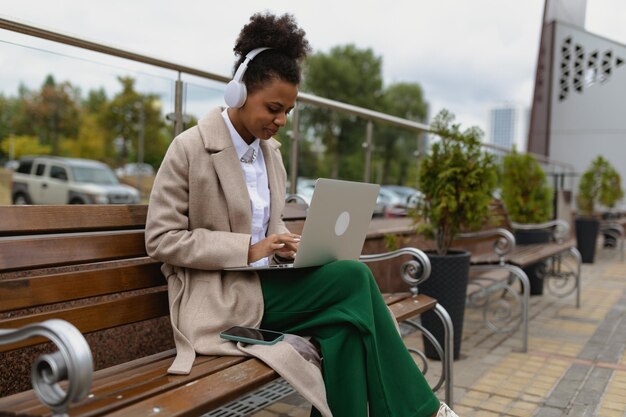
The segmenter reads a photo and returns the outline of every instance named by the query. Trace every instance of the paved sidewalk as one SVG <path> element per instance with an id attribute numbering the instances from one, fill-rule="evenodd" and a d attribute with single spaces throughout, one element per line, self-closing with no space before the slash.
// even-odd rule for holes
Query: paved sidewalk
<path id="1" fill-rule="evenodd" d="M 528 353 L 518 353 L 522 338 L 519 331 L 512 335 L 494 334 L 483 326 L 480 310 L 467 309 L 461 359 L 454 363 L 454 410 L 462 417 L 530 416 L 543 417 L 583 417 L 587 416 L 626 417 L 626 263 L 621 261 L 615 249 L 599 249 L 595 264 L 582 266 L 583 288 L 580 310 L 575 308 L 574 294 L 560 299 L 545 291 L 544 295 L 531 297 Z M 308 416 L 310 407 L 298 394 L 292 394 L 256 413 L 253 417 Z M 407 346 L 421 347 L 421 335 L 411 334 L 405 338 Z M 436 378 L 440 367 L 435 363 L 429 372 L 428 379 Z M 437 394 L 443 399 L 443 391 Z"/>

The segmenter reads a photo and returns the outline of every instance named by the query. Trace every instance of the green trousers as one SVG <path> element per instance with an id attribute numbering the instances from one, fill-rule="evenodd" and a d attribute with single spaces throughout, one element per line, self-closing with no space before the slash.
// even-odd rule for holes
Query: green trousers
<path id="1" fill-rule="evenodd" d="M 329 405 L 334 417 L 368 417 L 377 417 L 424 417 L 434 415 L 440 404 L 407 350 L 394 325 L 393 320 L 369 268 L 358 261 L 338 261 L 320 267 L 299 269 L 263 271 L 261 278 L 265 308 L 261 328 L 295 334 L 311 336 L 320 347 L 323 358 L 322 369 Z M 312 416 L 320 415 L 316 410 L 312 410 Z"/>

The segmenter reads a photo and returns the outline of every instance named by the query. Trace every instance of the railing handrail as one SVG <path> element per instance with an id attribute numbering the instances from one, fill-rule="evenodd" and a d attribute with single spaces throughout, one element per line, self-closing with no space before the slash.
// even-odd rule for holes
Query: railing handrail
<path id="1" fill-rule="evenodd" d="M 0 28 L 52 41 L 143 63 L 220 82 L 228 83 L 232 77 L 217 74 L 153 57 L 67 34 L 54 30 L 32 25 L 14 18 L 0 15 Z M 358 116 L 366 120 L 377 121 L 419 132 L 433 132 L 427 124 L 410 120 L 373 110 L 306 93 L 299 92 L 298 100 L 305 103 Z M 543 155 L 528 152 L 539 161 L 573 170 L 573 165 L 551 159 Z M 482 143 L 483 147 L 508 153 L 511 149 L 488 143 Z"/>

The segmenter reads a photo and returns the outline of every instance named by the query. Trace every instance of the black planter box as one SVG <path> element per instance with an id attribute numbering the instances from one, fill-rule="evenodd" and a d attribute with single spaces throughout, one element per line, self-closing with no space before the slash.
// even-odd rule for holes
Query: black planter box
<path id="1" fill-rule="evenodd" d="M 529 278 L 530 288 L 530 295 L 543 295 L 544 279 L 546 268 L 547 263 L 544 260 L 526 267 L 523 270 Z M 550 242 L 552 233 L 548 230 L 519 230 L 515 232 L 516 245 L 535 244 L 547 243 Z"/>
<path id="2" fill-rule="evenodd" d="M 420 293 L 428 295 L 434 298 L 446 309 L 452 320 L 454 332 L 454 360 L 459 359 L 460 353 L 468 279 L 471 253 L 467 252 L 450 252 L 445 256 L 440 256 L 433 253 L 427 253 L 431 263 L 432 271 L 428 280 L 419 286 Z M 427 312 L 421 316 L 422 325 L 431 332 L 443 348 L 444 345 L 444 330 L 440 320 L 434 312 Z M 424 336 L 425 355 L 432 359 L 440 359 L 433 345 Z"/>
<path id="3" fill-rule="evenodd" d="M 576 228 L 577 248 L 581 254 L 583 263 L 593 263 L 595 257 L 596 245 L 599 229 L 599 220 L 592 218 L 581 218 L 576 218 Z"/>

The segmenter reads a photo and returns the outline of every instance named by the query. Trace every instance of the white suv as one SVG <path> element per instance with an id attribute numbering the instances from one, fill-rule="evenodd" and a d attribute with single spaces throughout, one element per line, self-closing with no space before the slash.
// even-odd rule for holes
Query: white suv
<path id="1" fill-rule="evenodd" d="M 120 184 L 118 179 L 113 172 L 106 164 L 91 160 L 47 156 L 43 157 L 25 157 L 20 159 L 18 167 L 13 175 L 12 196 L 13 204 L 136 204 L 140 202 L 138 190 L 128 185 Z"/>

